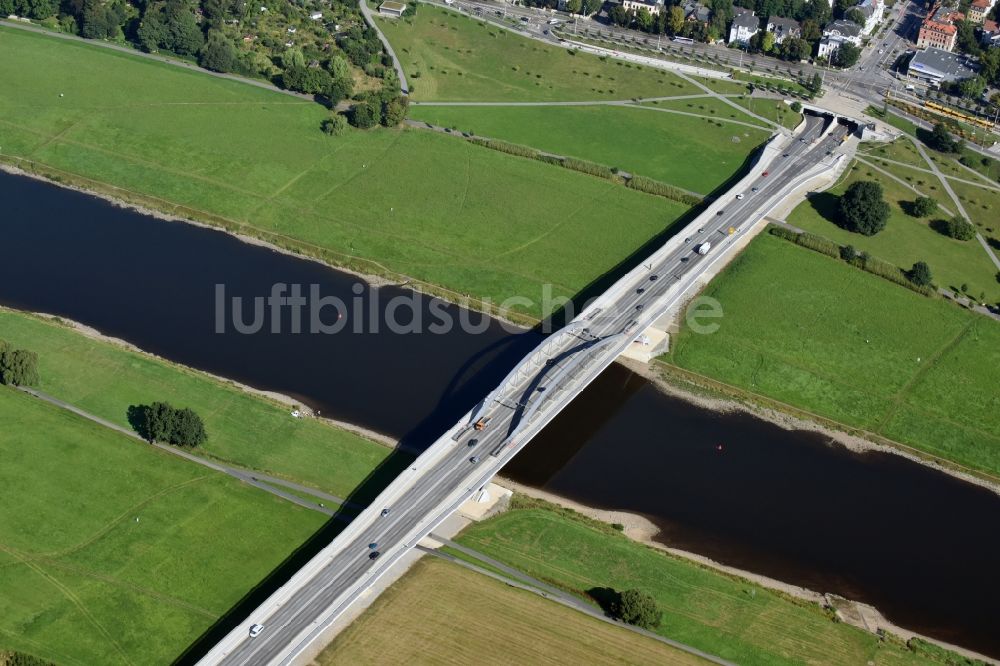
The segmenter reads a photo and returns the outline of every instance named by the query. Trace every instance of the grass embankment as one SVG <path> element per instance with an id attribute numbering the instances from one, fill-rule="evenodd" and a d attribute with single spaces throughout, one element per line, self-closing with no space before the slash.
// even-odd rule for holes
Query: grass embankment
<path id="1" fill-rule="evenodd" d="M 13 156 L 29 159 L 66 180 L 142 204 L 249 233 L 357 270 L 445 286 L 447 296 L 492 297 L 496 303 L 512 295 L 538 295 L 542 283 L 553 283 L 555 295 L 572 296 L 671 224 L 686 208 L 587 175 L 501 154 L 430 132 L 386 130 L 352 131 L 339 138 L 326 137 L 317 128 L 327 112 L 317 104 L 295 101 L 283 95 L 82 44 L 0 28 L 0 142 L 3 160 L 24 163 Z M 519 310 L 535 318 L 542 314 L 537 304 Z"/>
<path id="2" fill-rule="evenodd" d="M 393 46 L 414 89 L 412 94 L 413 100 L 459 101 L 555 101 L 608 100 L 667 95 L 694 94 L 699 92 L 696 87 L 663 70 L 599 57 L 541 43 L 471 17 L 444 9 L 425 5 L 415 17 L 399 21 L 379 18 L 379 25 Z"/>
<path id="3" fill-rule="evenodd" d="M 1000 300 L 1000 284 L 996 279 L 996 268 L 977 241 L 956 241 L 931 228 L 931 221 L 947 217 L 941 210 L 927 219 L 914 218 L 904 212 L 903 206 L 915 200 L 918 194 L 865 164 L 855 163 L 840 182 L 828 191 L 815 195 L 795 209 L 787 219 L 790 224 L 829 238 L 842 245 L 851 245 L 908 270 L 917 261 L 926 261 L 931 268 L 936 283 L 943 287 L 956 289 L 965 283 L 976 297 L 982 292 L 991 303 Z M 851 182 L 870 179 L 881 184 L 891 209 L 891 216 L 884 230 L 870 237 L 848 231 L 838 226 L 838 198 Z M 935 175 L 872 159 L 876 165 L 902 179 L 955 212 L 954 204 Z M 977 190 L 971 196 L 979 203 L 986 202 L 986 190 Z M 977 217 L 981 211 L 970 204 L 966 209 Z"/>
<path id="4" fill-rule="evenodd" d="M 126 416 L 129 405 L 165 401 L 179 407 L 192 407 L 204 420 L 210 437 L 197 453 L 286 478 L 345 498 L 390 453 L 386 447 L 312 419 L 292 419 L 289 408 L 252 395 L 206 375 L 105 342 L 91 339 L 65 326 L 20 313 L 0 309 L 0 337 L 17 347 L 31 349 L 39 354 L 40 390 L 124 427 L 130 427 Z"/>
<path id="5" fill-rule="evenodd" d="M 609 106 L 575 107 L 457 107 L 416 106 L 411 113 L 412 117 L 440 126 L 450 127 L 537 148 L 546 152 L 585 159 L 665 182 L 705 195 L 726 181 L 740 168 L 747 156 L 769 136 L 769 132 L 727 123 L 718 125 L 710 120 L 629 107 Z M 747 122 L 752 119 L 729 109 Z"/>
<path id="6" fill-rule="evenodd" d="M 706 290 L 705 295 L 719 300 L 725 313 L 717 333 L 699 336 L 684 326 L 665 360 L 754 394 L 758 394 L 993 475 L 1000 475 L 1000 395 L 995 390 L 996 368 L 1000 366 L 1000 329 L 993 320 L 961 309 L 942 300 L 926 298 L 838 261 L 766 234 L 757 238 Z"/>
<path id="7" fill-rule="evenodd" d="M 835 621 L 815 604 L 799 601 L 632 541 L 609 526 L 539 501 L 517 496 L 512 510 L 467 528 L 458 541 L 534 576 L 588 599 L 587 590 L 609 587 L 619 591 L 636 587 L 654 596 L 663 612 L 660 634 L 741 664 L 784 664 L 801 663 L 860 664 L 919 663 L 908 650 L 893 641 L 880 644 L 875 636 Z"/>
<path id="8" fill-rule="evenodd" d="M 700 664 L 706 662 L 654 640 L 605 623 L 522 590 L 515 589 L 477 573 L 438 559 L 425 558 L 378 598 L 362 616 L 351 624 L 315 661 L 322 666 L 371 663 L 496 664 L 621 664 Z"/>
<path id="9" fill-rule="evenodd" d="M 322 524 L 325 518 L 230 478 L 176 458 L 7 387 L 0 387 L 0 556 L 0 647 L 23 651 L 64 664 L 146 664 L 170 662 Z"/>

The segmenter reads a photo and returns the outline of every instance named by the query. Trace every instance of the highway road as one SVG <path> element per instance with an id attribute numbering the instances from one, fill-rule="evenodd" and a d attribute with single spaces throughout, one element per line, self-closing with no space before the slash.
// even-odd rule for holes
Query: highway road
<path id="1" fill-rule="evenodd" d="M 636 267 L 565 328 L 546 339 L 460 426 L 421 457 L 382 496 L 401 488 L 391 503 L 380 500 L 361 514 L 334 543 L 341 542 L 333 552 L 324 551 L 300 572 L 304 578 L 288 582 L 288 594 L 277 593 L 212 650 L 200 664 L 288 664 L 374 580 L 481 487 L 547 423 L 664 311 L 682 297 L 688 286 L 714 261 L 719 245 L 732 240 L 731 229 L 759 219 L 802 180 L 802 174 L 837 150 L 847 129 L 839 126 L 822 141 L 823 120 L 809 117 L 803 131 L 770 163 L 768 176 L 757 172 L 739 200 L 732 192 L 724 204 L 715 203 L 709 220 L 704 214 L 683 232 L 690 240 L 671 240 L 647 263 Z M 471 423 L 480 416 L 491 418 L 485 429 L 477 432 Z M 715 248 L 702 257 L 694 247 L 708 240 Z M 248 636 L 252 622 L 265 626 L 257 637 Z"/>

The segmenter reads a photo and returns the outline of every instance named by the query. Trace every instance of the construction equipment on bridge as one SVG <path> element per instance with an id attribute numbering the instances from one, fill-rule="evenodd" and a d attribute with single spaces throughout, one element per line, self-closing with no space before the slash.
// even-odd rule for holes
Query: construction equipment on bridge
<path id="1" fill-rule="evenodd" d="M 711 242 L 704 242 L 697 247 L 698 254 L 703 255 L 707 255 L 711 248 Z"/>
<path id="2" fill-rule="evenodd" d="M 477 431 L 481 431 L 485 429 L 488 424 L 492 419 L 492 417 L 482 417 L 475 423 L 474 428 Z"/>

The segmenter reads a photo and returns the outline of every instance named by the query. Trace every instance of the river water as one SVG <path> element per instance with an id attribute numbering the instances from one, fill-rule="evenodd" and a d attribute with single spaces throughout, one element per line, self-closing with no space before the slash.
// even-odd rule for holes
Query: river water
<path id="1" fill-rule="evenodd" d="M 817 434 L 785 430 L 744 414 L 719 414 L 667 396 L 630 371 L 614 364 L 505 468 L 504 475 L 591 506 L 639 513 L 661 527 L 661 542 L 794 584 L 871 603 L 900 625 L 1000 657 L 995 600 L 999 597 L 1000 497 L 891 454 L 852 453 Z M 492 388 L 541 337 L 533 333 L 512 334 L 496 322 L 465 312 L 481 332 L 398 333 L 387 324 L 464 316 L 458 308 L 393 287 L 359 288 L 357 278 L 206 229 L 150 218 L 92 197 L 0 172 L 0 226 L 4 250 L 0 270 L 0 303 L 15 308 L 52 313 L 76 320 L 166 358 L 271 391 L 291 395 L 331 417 L 376 430 L 419 448 L 427 445 Z M 293 333 L 291 308 L 283 308 L 272 333 L 269 310 L 260 333 L 240 334 L 236 326 L 252 321 L 253 298 L 269 295 L 274 284 L 318 285 L 321 294 L 344 301 L 319 313 L 325 326 L 347 319 L 342 330 L 331 334 Z M 386 307 L 396 296 L 411 302 L 390 317 Z M 232 297 L 244 298 L 242 317 L 233 315 Z M 313 313 L 306 307 L 300 325 L 308 331 Z M 227 306 L 218 308 L 218 285 L 224 285 Z"/>

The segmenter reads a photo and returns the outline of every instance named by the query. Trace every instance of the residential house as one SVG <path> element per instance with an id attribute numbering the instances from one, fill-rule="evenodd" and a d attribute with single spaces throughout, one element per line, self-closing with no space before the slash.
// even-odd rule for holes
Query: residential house
<path id="1" fill-rule="evenodd" d="M 979 24 L 983 24 L 992 7 L 990 0 L 973 0 L 968 11 L 968 20 L 973 23 Z"/>
<path id="2" fill-rule="evenodd" d="M 828 59 L 838 50 L 843 43 L 849 42 L 860 48 L 862 39 L 862 27 L 852 21 L 840 19 L 829 23 L 823 31 L 823 36 L 819 43 L 817 55 Z"/>
<path id="3" fill-rule="evenodd" d="M 710 8 L 694 0 L 688 0 L 685 4 L 683 8 L 685 15 L 685 20 L 690 21 L 695 21 L 701 23 L 707 23 L 711 16 L 711 12 Z"/>
<path id="4" fill-rule="evenodd" d="M 796 20 L 775 16 L 768 18 L 767 31 L 772 32 L 775 37 L 775 44 L 782 44 L 786 38 L 797 38 L 801 36 L 801 26 Z"/>
<path id="5" fill-rule="evenodd" d="M 730 28 L 728 42 L 744 46 L 749 44 L 750 39 L 760 31 L 759 19 L 752 10 L 735 7 L 734 10 L 735 15 Z"/>
<path id="6" fill-rule="evenodd" d="M 310 13 L 309 18 L 312 20 L 317 21 L 322 20 L 323 16 L 322 12 L 318 11 L 313 11 L 315 12 Z"/>
<path id="7" fill-rule="evenodd" d="M 652 15 L 658 15 L 664 10 L 664 0 L 622 0 L 622 7 L 628 11 L 637 14 L 640 9 L 644 8 Z"/>
<path id="8" fill-rule="evenodd" d="M 917 48 L 935 48 L 950 52 L 954 49 L 957 35 L 957 28 L 953 25 L 949 23 L 941 23 L 931 19 L 927 19 L 921 24 L 918 35 L 917 44 Z"/>
<path id="9" fill-rule="evenodd" d="M 980 44 L 985 47 L 994 46 L 1000 46 L 1000 27 L 996 21 L 986 19 L 980 29 Z"/>

